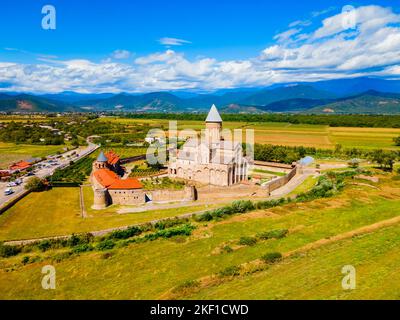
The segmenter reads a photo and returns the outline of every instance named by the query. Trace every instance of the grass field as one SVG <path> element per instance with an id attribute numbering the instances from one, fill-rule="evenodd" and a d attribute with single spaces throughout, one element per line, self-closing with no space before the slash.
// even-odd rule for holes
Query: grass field
<path id="1" fill-rule="evenodd" d="M 50 191 L 38 193 L 32 193 L 20 201 L 6 212 L 0 216 L 0 241 L 5 240 L 38 238 L 42 237 L 62 235 L 66 235 L 74 233 L 94 231 L 146 222 L 157 219 L 169 217 L 173 217 L 187 213 L 199 211 L 215 207 L 213 204 L 160 210 L 154 210 L 143 212 L 122 214 L 118 214 L 117 210 L 123 207 L 116 206 L 112 206 L 100 211 L 93 210 L 89 207 L 93 204 L 93 192 L 91 187 L 84 187 L 84 193 L 85 205 L 89 218 L 82 218 L 79 202 L 79 188 L 54 188 Z"/>
<path id="2" fill-rule="evenodd" d="M 197 228 L 189 238 L 152 241 L 112 250 L 107 260 L 100 252 L 83 253 L 57 262 L 51 257 L 57 252 L 30 253 L 41 256 L 42 261 L 26 265 L 21 264 L 22 255 L 0 261 L 0 282 L 3 289 L 0 293 L 0 298 L 47 299 L 153 299 L 167 297 L 171 289 L 188 281 L 211 276 L 230 266 L 242 264 L 260 258 L 264 253 L 274 251 L 286 253 L 314 242 L 398 216 L 400 204 L 400 181 L 386 176 L 377 189 L 362 185 L 349 185 L 343 193 L 333 198 L 283 206 L 268 210 L 258 211 L 232 217 L 225 220 L 197 224 Z M 250 298 L 254 299 L 269 298 L 309 298 L 328 299 L 360 297 L 398 298 L 400 283 L 395 273 L 400 265 L 400 257 L 397 248 L 400 243 L 400 226 L 394 226 L 374 233 L 327 245 L 284 260 L 266 270 L 232 279 L 223 279 L 201 290 L 176 292 L 176 298 Z M 279 228 L 289 228 L 289 234 L 283 239 L 261 241 L 252 246 L 235 246 L 241 237 Z M 349 293 L 340 290 L 341 277 L 340 268 L 345 264 L 354 264 L 359 272 L 358 290 Z M 51 263 L 57 269 L 57 290 L 43 290 L 41 286 L 41 266 Z M 221 253 L 218 249 L 228 245 L 235 247 L 231 253 Z"/>
<path id="3" fill-rule="evenodd" d="M 33 157 L 43 157 L 49 155 L 54 154 L 58 151 L 63 151 L 64 146 L 56 146 L 32 145 L 28 145 L 22 144 L 18 145 L 13 143 L 4 143 L 0 142 L 0 168 L 7 168 L 11 164 L 18 161 L 22 160 L 26 160 Z"/>
<path id="4" fill-rule="evenodd" d="M 289 124 L 291 123 L 265 123 L 255 122 L 251 123 L 241 122 L 224 122 L 223 127 L 229 129 L 254 129 L 255 143 L 295 146 L 303 146 L 321 148 L 333 148 L 337 144 L 341 144 L 345 147 L 353 147 L 369 149 L 383 148 L 384 149 L 396 149 L 393 142 L 393 138 L 400 135 L 400 129 L 382 128 L 364 128 L 342 127 L 331 127 L 323 125 Z M 112 118 L 108 117 L 101 120 L 106 121 L 111 121 L 126 124 L 135 124 L 146 123 L 153 127 L 168 129 L 169 120 L 141 119 L 130 119 Z M 199 130 L 204 129 L 204 121 L 178 121 L 178 130 L 188 129 Z"/>

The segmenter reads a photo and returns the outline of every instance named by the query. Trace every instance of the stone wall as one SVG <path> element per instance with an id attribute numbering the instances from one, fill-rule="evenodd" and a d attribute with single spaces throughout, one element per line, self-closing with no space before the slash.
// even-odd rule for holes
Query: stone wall
<path id="1" fill-rule="evenodd" d="M 286 175 L 279 178 L 273 180 L 264 185 L 264 188 L 266 188 L 267 192 L 270 193 L 275 190 L 287 184 L 297 173 L 299 169 L 296 165 L 287 175 Z"/>
<path id="2" fill-rule="evenodd" d="M 108 192 L 111 198 L 112 204 L 127 205 L 134 205 L 141 204 L 145 203 L 145 194 L 143 190 L 142 189 L 122 190 L 110 190 L 109 188 Z"/>

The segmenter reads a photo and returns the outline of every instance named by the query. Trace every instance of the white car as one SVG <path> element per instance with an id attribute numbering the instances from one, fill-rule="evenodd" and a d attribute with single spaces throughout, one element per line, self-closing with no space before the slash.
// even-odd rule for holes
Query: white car
<path id="1" fill-rule="evenodd" d="M 18 184 L 14 181 L 13 181 L 9 183 L 8 182 L 7 187 L 16 187 Z"/>
<path id="2" fill-rule="evenodd" d="M 13 189 L 9 188 L 7 188 L 6 190 L 5 188 L 4 195 L 6 195 L 7 196 L 13 194 L 14 193 Z"/>

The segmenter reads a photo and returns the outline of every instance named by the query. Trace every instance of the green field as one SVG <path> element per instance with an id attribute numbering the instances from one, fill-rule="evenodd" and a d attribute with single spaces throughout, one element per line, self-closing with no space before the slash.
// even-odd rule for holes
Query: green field
<path id="1" fill-rule="evenodd" d="M 44 157 L 48 155 L 54 154 L 58 151 L 62 152 L 65 146 L 57 146 L 47 145 L 49 146 L 41 145 L 31 145 L 8 143 L 4 143 L 0 142 L 0 168 L 7 168 L 11 164 L 21 160 L 26 160 L 33 157 Z"/>
<path id="2" fill-rule="evenodd" d="M 208 205 L 200 205 L 179 208 L 147 211 L 134 213 L 118 214 L 117 210 L 123 208 L 122 206 L 111 206 L 104 210 L 93 210 L 89 207 L 93 204 L 93 192 L 91 187 L 84 187 L 84 193 L 85 205 L 88 217 L 83 219 L 79 203 L 79 188 L 54 188 L 49 191 L 38 193 L 32 193 L 20 201 L 6 212 L 0 216 L 0 241 L 5 240 L 38 238 L 42 237 L 62 235 L 66 235 L 74 233 L 96 231 L 116 227 L 124 226 L 146 222 L 157 219 L 169 217 L 173 217 L 190 212 L 205 210 L 216 206 L 212 204 Z"/>
<path id="3" fill-rule="evenodd" d="M 373 233 L 333 242 L 288 258 L 277 264 L 266 269 L 233 278 L 222 278 L 207 285 L 207 278 L 214 279 L 216 274 L 227 267 L 253 261 L 260 258 L 266 252 L 278 251 L 284 254 L 322 240 L 398 216 L 400 204 L 400 181 L 385 175 L 378 189 L 363 185 L 349 185 L 344 192 L 333 198 L 316 200 L 307 203 L 291 204 L 281 207 L 234 216 L 225 220 L 197 224 L 197 228 L 191 237 L 146 242 L 112 250 L 107 260 L 101 252 L 82 253 L 56 262 L 52 257 L 59 251 L 33 252 L 28 255 L 38 255 L 43 260 L 26 265 L 21 264 L 22 255 L 0 260 L 0 282 L 4 289 L 0 293 L 0 298 L 45 299 L 153 299 L 170 297 L 172 292 L 174 298 L 250 298 L 254 299 L 269 298 L 308 298 L 328 299 L 361 297 L 376 298 L 398 298 L 400 282 L 386 280 L 392 279 L 400 264 L 397 247 L 400 241 L 398 224 L 383 230 L 378 228 Z M 286 238 L 261 241 L 252 246 L 237 246 L 239 239 L 244 236 L 253 236 L 257 233 L 282 228 L 290 229 Z M 353 264 L 359 271 L 359 291 L 343 292 L 340 288 L 341 279 L 340 268 L 345 264 Z M 41 266 L 51 263 L 57 269 L 57 289 L 52 291 L 41 289 Z M 206 286 L 181 291 L 171 291 L 175 287 L 196 279 L 204 279 Z M 219 250 L 229 244 L 234 250 L 228 254 Z"/>
<path id="4" fill-rule="evenodd" d="M 254 129 L 255 142 L 258 143 L 280 145 L 313 147 L 320 148 L 333 148 L 337 143 L 349 148 L 354 147 L 368 149 L 396 149 L 392 139 L 400 135 L 400 129 L 384 128 L 365 128 L 343 127 L 331 127 L 324 125 L 292 124 L 288 123 L 238 122 L 224 122 L 223 127 L 229 129 Z M 155 128 L 163 128 L 168 131 L 168 120 L 145 119 L 135 119 L 115 118 L 108 117 L 101 120 L 106 121 L 110 121 L 125 124 L 138 124 L 145 123 Z M 204 121 L 178 121 L 178 130 L 190 129 L 198 131 L 204 128 Z"/>

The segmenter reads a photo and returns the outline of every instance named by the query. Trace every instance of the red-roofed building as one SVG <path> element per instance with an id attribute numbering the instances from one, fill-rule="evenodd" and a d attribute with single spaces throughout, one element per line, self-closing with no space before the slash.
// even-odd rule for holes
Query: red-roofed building
<path id="1" fill-rule="evenodd" d="M 13 164 L 9 167 L 10 171 L 14 171 L 12 172 L 18 171 L 22 171 L 26 170 L 31 167 L 31 163 L 30 163 L 26 161 L 20 161 L 18 162 Z"/>
<path id="2" fill-rule="evenodd" d="M 123 168 L 121 167 L 120 160 L 120 156 L 116 154 L 113 150 L 111 150 L 105 153 L 105 157 L 107 158 L 107 164 L 110 169 L 115 172 L 119 174 L 122 174 L 123 172 Z"/>
<path id="3" fill-rule="evenodd" d="M 93 170 L 90 178 L 94 192 L 94 203 L 92 207 L 95 209 L 101 209 L 106 207 L 111 204 L 130 205 L 141 204 L 145 202 L 145 194 L 143 190 L 142 185 L 139 180 L 133 178 L 123 179 L 116 173 L 113 164 L 119 165 L 120 157 L 113 152 L 109 152 L 105 155 L 102 151 L 93 165 Z"/>

